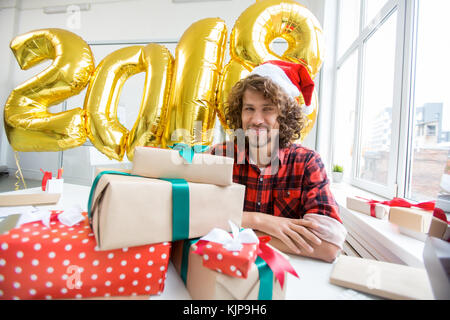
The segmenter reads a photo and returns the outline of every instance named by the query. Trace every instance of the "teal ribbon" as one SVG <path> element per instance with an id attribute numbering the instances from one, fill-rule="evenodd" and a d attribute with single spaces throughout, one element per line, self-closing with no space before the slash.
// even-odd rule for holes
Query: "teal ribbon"
<path id="1" fill-rule="evenodd" d="M 189 238 L 189 218 L 190 214 L 189 209 L 190 202 L 189 201 L 189 187 L 187 181 L 184 179 L 166 179 L 160 178 L 160 180 L 169 181 L 172 185 L 172 214 L 173 218 L 172 227 L 172 240 L 174 241 L 181 240 Z"/>
<path id="2" fill-rule="evenodd" d="M 258 300 L 272 300 L 273 284 L 273 272 L 267 264 L 262 258 L 258 256 L 255 262 L 258 269 L 260 282 L 259 290 L 258 295 Z M 190 247 L 200 239 L 198 238 L 194 239 L 183 240 L 182 256 L 180 272 L 180 276 L 186 286 L 187 280 L 188 264 Z"/>
<path id="3" fill-rule="evenodd" d="M 259 274 L 260 284 L 258 296 L 258 300 L 272 300 L 273 284 L 273 273 L 269 266 L 267 264 L 259 255 L 255 261 L 255 263 L 258 269 Z"/>
<path id="4" fill-rule="evenodd" d="M 186 285 L 187 281 L 188 262 L 189 258 L 189 251 L 191 246 L 196 243 L 200 239 L 198 238 L 194 239 L 190 239 L 183 241 L 182 255 L 181 266 L 181 270 L 180 275 L 185 285 Z"/>
<path id="5" fill-rule="evenodd" d="M 189 187 L 187 181 L 183 179 L 159 179 L 170 182 L 172 186 L 172 241 L 180 240 L 189 238 L 189 218 L 190 214 L 189 209 Z M 143 177 L 138 175 L 134 175 L 129 173 L 117 171 L 102 171 L 95 178 L 92 185 L 88 201 L 88 217 L 92 228 L 92 206 L 93 196 L 98 183 L 101 177 L 105 174 L 125 175 L 126 176 Z"/>
<path id="6" fill-rule="evenodd" d="M 181 157 L 191 164 L 195 153 L 202 153 L 208 150 L 210 146 L 200 145 L 195 145 L 191 147 L 189 145 L 182 143 L 176 143 L 173 145 L 168 147 L 174 150 L 178 150 L 179 153 Z"/>

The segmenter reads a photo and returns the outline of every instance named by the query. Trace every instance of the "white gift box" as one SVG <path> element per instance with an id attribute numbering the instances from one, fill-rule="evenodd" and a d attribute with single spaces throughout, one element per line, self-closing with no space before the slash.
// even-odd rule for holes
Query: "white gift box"
<path id="1" fill-rule="evenodd" d="M 51 193 L 63 193 L 63 189 L 64 179 L 59 179 L 53 178 L 48 180 L 47 181 L 46 188 L 46 192 Z"/>

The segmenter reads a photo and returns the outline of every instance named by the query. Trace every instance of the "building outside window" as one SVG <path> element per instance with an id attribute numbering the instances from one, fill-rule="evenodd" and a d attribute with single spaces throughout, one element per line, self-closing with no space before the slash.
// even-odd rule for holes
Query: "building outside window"
<path id="1" fill-rule="evenodd" d="M 450 10 L 450 0 L 340 0 L 337 23 L 337 39 L 336 86 L 334 104 L 333 163 L 344 164 L 346 181 L 356 186 L 389 198 L 396 196 L 422 201 L 436 198 L 450 149 L 450 92 L 447 79 L 450 72 L 450 41 L 443 36 L 450 27 L 450 20 L 446 15 Z"/>

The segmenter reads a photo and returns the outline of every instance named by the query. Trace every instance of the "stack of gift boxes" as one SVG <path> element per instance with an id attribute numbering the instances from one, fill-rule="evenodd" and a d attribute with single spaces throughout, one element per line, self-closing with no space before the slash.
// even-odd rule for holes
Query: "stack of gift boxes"
<path id="1" fill-rule="evenodd" d="M 0 299 L 49 299 L 152 295 L 163 292 L 169 260 L 171 258 L 193 299 L 283 299 L 286 287 L 283 283 L 284 271 L 266 272 L 264 281 L 260 279 L 262 270 L 267 269 L 271 262 L 267 263 L 257 255 L 261 253 L 259 241 L 242 245 L 237 249 L 225 250 L 223 245 L 200 239 L 202 246 L 198 247 L 198 238 L 206 235 L 212 230 L 222 230 L 228 234 L 234 226 L 240 226 L 246 187 L 232 182 L 233 159 L 201 153 L 193 153 L 193 148 L 183 146 L 177 150 L 142 147 L 136 147 L 132 171 L 100 170 L 94 179 L 88 201 L 88 210 L 83 221 L 69 227 L 58 220 L 58 211 L 52 214 L 49 229 L 39 222 L 24 224 L 0 236 Z M 280 257 L 287 261 L 287 257 L 267 244 L 263 244 L 264 248 L 272 250 L 272 254 Z"/>

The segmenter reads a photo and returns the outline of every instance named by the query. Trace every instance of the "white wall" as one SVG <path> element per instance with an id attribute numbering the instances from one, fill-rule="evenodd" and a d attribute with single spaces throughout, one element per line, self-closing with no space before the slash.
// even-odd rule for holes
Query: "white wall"
<path id="1" fill-rule="evenodd" d="M 224 20 L 230 33 L 236 20 L 245 9 L 254 3 L 254 0 L 207 1 L 186 3 L 174 3 L 170 0 L 130 0 L 126 1 L 106 0 L 0 0 L 0 106 L 3 106 L 11 90 L 25 80 L 35 75 L 46 66 L 41 65 L 26 71 L 20 70 L 9 47 L 9 42 L 16 36 L 36 29 L 47 28 L 61 28 L 70 30 L 80 36 L 87 42 L 91 44 L 106 42 L 116 43 L 123 42 L 177 41 L 188 27 L 193 23 L 201 19 L 211 17 L 218 17 Z M 39 170 L 41 168 L 55 171 L 60 161 L 60 153 L 28 153 L 20 152 L 21 166 L 26 177 L 38 179 L 42 176 Z M 79 29 L 71 29 L 69 13 L 45 14 L 43 7 L 90 3 L 90 11 L 81 11 Z M 13 151 L 6 139 L 3 126 L 3 121 L 1 121 L 0 164 L 6 164 L 11 172 L 16 170 Z M 324 13 L 323 8 L 324 0 L 302 0 L 298 2 L 309 8 L 322 23 Z M 303 143 L 309 147 L 316 148 L 316 133 L 315 128 Z"/>

